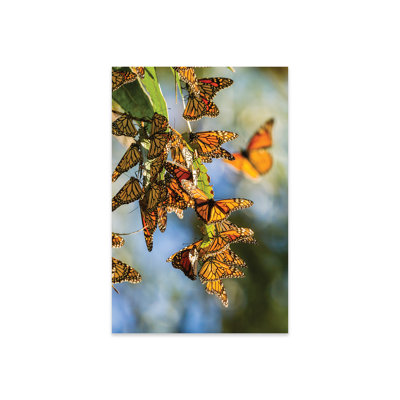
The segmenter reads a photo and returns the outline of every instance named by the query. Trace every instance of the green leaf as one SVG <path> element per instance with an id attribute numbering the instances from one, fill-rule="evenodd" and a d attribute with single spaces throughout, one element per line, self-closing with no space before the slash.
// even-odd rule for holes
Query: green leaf
<path id="1" fill-rule="evenodd" d="M 183 98 L 182 89 L 180 83 L 179 85 L 180 79 L 179 75 L 177 71 L 172 68 L 174 67 L 170 67 L 174 77 L 175 84 L 175 88 L 178 87 L 181 98 Z"/>
<path id="2" fill-rule="evenodd" d="M 140 80 L 151 101 L 153 105 L 153 111 L 165 116 L 168 120 L 168 111 L 166 102 L 163 95 L 157 78 L 156 71 L 154 67 L 146 67 L 144 79 Z"/>
<path id="3" fill-rule="evenodd" d="M 114 91 L 112 95 L 112 99 L 118 103 L 123 109 L 134 117 L 143 118 L 147 118 L 152 119 L 154 112 L 153 106 L 148 95 L 144 92 L 142 87 L 137 80 L 127 84 Z"/>

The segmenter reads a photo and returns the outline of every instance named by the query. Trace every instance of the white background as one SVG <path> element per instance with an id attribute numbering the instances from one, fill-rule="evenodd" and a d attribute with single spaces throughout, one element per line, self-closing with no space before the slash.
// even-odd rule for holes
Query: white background
<path id="1" fill-rule="evenodd" d="M 2 142 L 1 149 L 2 199 L 2 286 L 0 292 L 1 316 L 1 397 L 5 399 L 98 399 L 109 398 L 238 399 L 399 399 L 399 380 L 399 185 L 399 138 L 400 80 L 398 12 L 393 1 L 280 2 L 275 3 L 202 1 L 190 6 L 187 1 L 142 3 L 130 1 L 3 2 L 1 13 L 1 84 Z M 110 77 L 111 65 L 234 65 L 289 66 L 290 132 L 290 334 L 284 335 L 112 335 L 109 275 L 110 187 Z"/>

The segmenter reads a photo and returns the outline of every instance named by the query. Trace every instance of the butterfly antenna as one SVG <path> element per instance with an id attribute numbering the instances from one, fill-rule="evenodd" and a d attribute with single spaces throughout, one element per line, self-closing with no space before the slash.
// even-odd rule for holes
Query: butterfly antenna
<path id="1" fill-rule="evenodd" d="M 131 213 L 137 210 L 138 208 L 139 207 L 135 207 L 132 211 L 128 212 Z"/>
<path id="2" fill-rule="evenodd" d="M 120 294 L 118 290 L 113 286 L 115 285 L 112 285 L 112 287 L 118 295 L 119 294 Z"/>

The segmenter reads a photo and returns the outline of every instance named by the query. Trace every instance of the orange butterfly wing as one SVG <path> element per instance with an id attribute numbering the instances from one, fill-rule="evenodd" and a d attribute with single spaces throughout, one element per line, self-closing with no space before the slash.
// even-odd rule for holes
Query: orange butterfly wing
<path id="1" fill-rule="evenodd" d="M 167 191 L 163 182 L 155 182 L 150 185 L 149 186 L 146 190 L 144 198 L 144 204 L 146 204 L 146 210 L 149 211 L 153 211 L 158 205 L 166 200 L 167 196 Z"/>
<path id="2" fill-rule="evenodd" d="M 125 240 L 120 236 L 112 232 L 112 248 L 119 248 L 123 246 L 125 242 Z"/>
<path id="3" fill-rule="evenodd" d="M 189 85 L 190 90 L 193 94 L 198 95 L 200 91 L 198 86 L 197 79 L 195 72 L 193 67 L 173 67 L 178 73 L 180 77 L 181 80 Z"/>
<path id="4" fill-rule="evenodd" d="M 131 67 L 129 68 L 133 71 L 131 72 L 137 73 L 138 76 L 142 79 L 144 78 L 145 72 L 145 71 L 144 67 Z"/>
<path id="5" fill-rule="evenodd" d="M 180 182 L 183 180 L 191 180 L 192 178 L 192 174 L 188 169 L 181 165 L 171 163 L 171 162 L 167 161 L 165 164 L 165 169 L 172 175 L 176 177 L 179 181 Z"/>
<path id="6" fill-rule="evenodd" d="M 139 199 L 143 195 L 143 191 L 137 178 L 131 177 L 128 181 L 112 199 L 112 211 L 113 211 L 123 204 L 128 204 Z"/>
<path id="7" fill-rule="evenodd" d="M 213 257 L 210 257 L 204 262 L 202 267 L 199 272 L 201 282 L 208 281 L 213 281 L 226 278 L 233 278 L 244 277 L 244 273 L 237 268 L 226 264 L 224 262 L 220 261 Z"/>
<path id="8" fill-rule="evenodd" d="M 138 144 L 135 143 L 130 146 L 121 159 L 119 163 L 115 169 L 112 176 L 112 182 L 115 182 L 122 173 L 126 172 L 130 169 L 134 167 L 139 161 L 142 161 L 142 155 Z"/>
<path id="9" fill-rule="evenodd" d="M 217 149 L 218 149 L 220 145 L 224 143 L 234 139 L 239 136 L 235 133 L 227 131 L 205 131 L 203 132 L 191 132 L 190 137 L 189 143 L 195 147 L 197 147 L 200 154 L 204 154 L 212 152 Z"/>
<path id="10" fill-rule="evenodd" d="M 274 120 L 270 119 L 254 134 L 250 140 L 247 148 L 247 152 L 258 149 L 271 147 L 272 143 L 272 131 Z"/>
<path id="11" fill-rule="evenodd" d="M 136 136 L 137 132 L 137 130 L 133 123 L 133 119 L 127 114 L 122 114 L 120 117 L 115 120 L 112 124 L 112 134 L 116 136 L 125 136 L 132 137 Z"/>
<path id="12" fill-rule="evenodd" d="M 204 248 L 205 255 L 213 255 L 219 252 L 224 251 L 228 248 L 230 244 L 240 242 L 245 242 L 252 243 L 254 239 L 251 237 L 255 234 L 251 229 L 238 227 L 226 221 L 221 222 L 216 224 L 217 229 L 217 233 L 207 244 Z M 225 224 L 222 226 L 225 226 L 223 231 L 219 230 L 219 224 Z"/>
<path id="13" fill-rule="evenodd" d="M 167 212 L 166 207 L 165 205 L 161 205 L 157 207 L 158 219 L 158 226 L 160 230 L 162 233 L 166 230 L 167 222 Z"/>
<path id="14" fill-rule="evenodd" d="M 229 248 L 221 252 L 215 254 L 212 256 L 216 259 L 215 260 L 223 262 L 228 265 L 233 266 L 238 266 L 244 268 L 248 267 L 247 266 L 244 260 L 243 260 L 236 254 L 230 249 Z"/>
<path id="15" fill-rule="evenodd" d="M 224 287 L 224 286 L 220 280 L 215 280 L 217 281 L 207 281 L 206 284 L 205 291 L 210 294 L 214 294 L 221 300 L 222 304 L 226 307 L 228 307 L 228 299 L 226 291 Z"/>
<path id="16" fill-rule="evenodd" d="M 250 177 L 254 179 L 259 178 L 260 175 L 256 168 L 251 164 L 247 157 L 240 153 L 233 153 L 234 160 L 227 160 L 225 159 L 224 161 L 232 166 L 238 170 L 241 171 L 246 174 Z"/>
<path id="17" fill-rule="evenodd" d="M 137 78 L 137 74 L 133 72 L 129 71 L 112 71 L 112 91 L 114 91 L 118 89 L 122 86 L 128 83 L 135 81 Z"/>
<path id="18" fill-rule="evenodd" d="M 190 121 L 195 121 L 205 116 L 212 117 L 217 117 L 219 114 L 219 110 L 215 104 L 206 96 L 200 92 L 201 93 L 197 96 L 190 94 L 188 100 L 186 107 L 183 114 L 183 118 Z"/>
<path id="19" fill-rule="evenodd" d="M 273 163 L 273 160 L 271 154 L 265 149 L 260 149 L 258 150 L 254 150 L 249 152 L 249 160 L 251 164 L 256 170 L 260 175 L 266 174 L 271 168 Z M 248 173 L 247 169 L 242 172 Z"/>
<path id="20" fill-rule="evenodd" d="M 140 274 L 135 269 L 119 260 L 112 257 L 112 283 L 129 282 L 135 284 L 141 282 L 142 279 Z"/>
<path id="21" fill-rule="evenodd" d="M 183 187 L 195 201 L 195 210 L 198 216 L 207 224 L 224 220 L 234 211 L 252 206 L 253 202 L 250 200 L 238 198 L 226 199 L 216 201 L 213 199 L 209 199 L 203 191 L 194 186 L 192 182 L 183 179 L 181 183 Z"/>
<path id="22" fill-rule="evenodd" d="M 241 171 L 248 176 L 255 179 L 266 173 L 271 169 L 273 161 L 271 154 L 266 149 L 272 146 L 272 131 L 274 120 L 270 119 L 254 134 L 250 140 L 246 150 L 239 153 L 233 153 L 235 160 L 223 160 L 235 168 Z"/>
<path id="23" fill-rule="evenodd" d="M 150 160 L 150 180 L 152 181 L 162 170 L 164 166 L 164 164 L 167 158 L 167 156 L 164 151 L 164 153 L 152 160 Z"/>
<path id="24" fill-rule="evenodd" d="M 149 211 L 146 210 L 147 207 L 145 202 L 142 200 L 139 201 L 140 206 L 141 216 L 145 240 L 148 251 L 151 252 L 153 247 L 153 235 L 157 227 L 158 215 L 157 210 Z"/>

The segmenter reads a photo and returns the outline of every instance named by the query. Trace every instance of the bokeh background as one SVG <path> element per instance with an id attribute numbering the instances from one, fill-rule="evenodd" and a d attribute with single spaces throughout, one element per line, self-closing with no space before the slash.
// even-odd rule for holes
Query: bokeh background
<path id="1" fill-rule="evenodd" d="M 248 266 L 243 279 L 227 279 L 223 281 L 229 297 L 229 308 L 224 308 L 217 296 L 207 294 L 199 280 L 191 281 L 181 272 L 165 261 L 172 254 L 191 243 L 201 238 L 198 221 L 193 210 L 186 210 L 184 219 L 180 220 L 173 214 L 168 214 L 167 230 L 163 234 L 159 230 L 155 233 L 153 251 L 148 253 L 142 232 L 125 237 L 126 243 L 121 249 L 113 249 L 113 256 L 131 265 L 141 273 L 143 279 L 140 284 L 134 285 L 127 283 L 118 284 L 119 295 L 112 290 L 112 333 L 220 333 L 284 333 L 288 331 L 288 71 L 287 67 L 275 68 L 245 67 L 231 69 L 225 68 L 195 68 L 198 78 L 215 76 L 228 77 L 235 81 L 232 86 L 219 92 L 214 100 L 221 112 L 217 118 L 204 118 L 191 123 L 192 131 L 213 130 L 227 130 L 239 133 L 239 138 L 222 146 L 232 152 L 245 148 L 251 136 L 269 118 L 275 119 L 271 152 L 274 162 L 271 170 L 257 182 L 248 179 L 220 160 L 206 164 L 216 198 L 243 197 L 253 200 L 254 204 L 251 208 L 234 212 L 229 219 L 235 224 L 253 229 L 259 245 L 241 244 L 232 244 L 231 249 L 245 260 Z M 159 82 L 168 106 L 170 124 L 181 133 L 188 130 L 186 121 L 182 117 L 183 107 L 179 92 L 177 103 L 175 95 L 175 82 L 170 68 L 156 68 Z M 112 213 L 112 231 L 122 233 L 128 233 L 141 228 L 139 205 L 135 203 L 121 207 Z M 116 166 L 126 149 L 113 137 L 112 148 L 112 169 Z M 134 172 L 127 172 L 112 186 L 113 196 Z"/>

